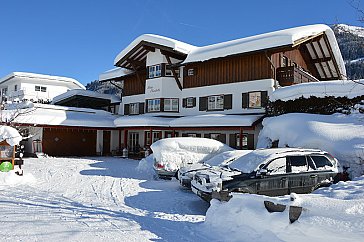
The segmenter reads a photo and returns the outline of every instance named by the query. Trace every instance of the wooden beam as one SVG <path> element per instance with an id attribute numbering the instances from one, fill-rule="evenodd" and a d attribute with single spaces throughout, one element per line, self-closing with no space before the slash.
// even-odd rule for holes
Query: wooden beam
<path id="1" fill-rule="evenodd" d="M 143 62 L 132 59 L 128 59 L 127 61 L 133 66 L 134 66 L 133 69 L 136 69 L 134 67 L 137 66 L 143 66 L 147 65 Z"/>
<path id="2" fill-rule="evenodd" d="M 151 46 L 147 45 L 144 45 L 143 48 L 148 51 L 153 52 L 155 52 L 155 48 Z"/>
<path id="3" fill-rule="evenodd" d="M 339 69 L 338 64 L 335 58 L 334 59 L 334 54 L 332 50 L 331 46 L 328 40 L 326 35 L 325 34 L 323 38 L 324 40 L 326 45 L 332 58 L 333 63 L 337 74 L 339 78 L 342 78 L 342 76 Z M 330 66 L 329 67 L 330 69 Z"/>
<path id="4" fill-rule="evenodd" d="M 310 45 L 316 57 L 319 58 L 318 55 L 318 54 L 313 44 L 311 43 L 307 43 L 307 45 Z M 323 74 L 324 74 L 324 78 L 328 78 L 323 67 L 321 62 L 318 62 L 319 65 L 321 69 Z"/>
<path id="5" fill-rule="evenodd" d="M 321 38 L 316 41 L 316 42 L 319 47 L 320 51 L 321 51 L 323 56 L 325 56 L 325 53 L 322 46 L 320 42 Z M 318 59 L 323 59 L 319 62 L 326 62 L 330 61 L 332 60 L 332 56 L 328 57 L 320 58 Z M 334 77 L 335 76 L 328 63 L 327 64 L 327 66 L 330 73 L 331 77 Z"/>
<path id="6" fill-rule="evenodd" d="M 319 58 L 311 60 L 313 61 L 313 63 L 326 62 L 330 61 L 333 59 L 330 57 L 325 57 L 323 58 Z"/>
<path id="7" fill-rule="evenodd" d="M 320 76 L 316 67 L 313 62 L 308 50 L 307 46 L 305 45 L 301 45 L 301 47 L 299 49 L 302 56 L 304 60 L 310 68 L 311 69 L 310 72 L 314 72 L 314 76 L 318 79 L 320 78 Z"/>
<path id="8" fill-rule="evenodd" d="M 174 69 L 174 68 L 171 67 L 171 68 L 173 75 L 178 87 L 179 87 L 179 88 L 181 91 L 183 87 L 182 86 L 176 73 Z M 167 54 L 163 51 L 160 52 L 166 57 L 167 61 L 170 66 L 172 65 L 172 63 L 169 56 L 167 55 L 165 55 Z"/>

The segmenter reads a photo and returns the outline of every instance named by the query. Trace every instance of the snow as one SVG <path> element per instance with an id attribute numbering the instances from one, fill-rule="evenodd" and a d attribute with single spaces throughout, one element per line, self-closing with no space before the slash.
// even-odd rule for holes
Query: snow
<path id="1" fill-rule="evenodd" d="M 115 119 L 114 123 L 116 127 L 143 127 L 147 126 L 164 127 L 168 127 L 170 121 L 174 118 L 157 117 L 146 115 L 136 115 L 132 116 L 123 116 L 116 119 Z"/>
<path id="2" fill-rule="evenodd" d="M 336 81 L 331 81 L 315 82 L 305 83 L 284 87 L 278 88 L 271 94 L 270 99 L 272 101 L 280 100 L 284 101 L 297 99 L 303 96 L 303 97 L 308 98 L 312 96 L 319 97 L 328 97 L 326 96 L 342 97 L 347 96 L 345 97 L 352 98 L 364 95 L 364 80 L 353 81 L 349 80 L 334 80 Z"/>
<path id="3" fill-rule="evenodd" d="M 362 27 L 346 25 L 347 24 L 340 24 L 336 25 L 340 28 L 337 28 L 337 29 L 339 33 L 346 32 L 344 33 L 348 32 L 351 33 L 360 37 L 364 37 L 364 28 Z"/>
<path id="4" fill-rule="evenodd" d="M 68 91 L 53 98 L 51 105 L 52 104 L 57 103 L 63 100 L 77 95 L 80 96 L 90 97 L 102 99 L 107 99 L 111 101 L 111 103 L 119 103 L 121 102 L 120 98 L 115 95 L 108 94 L 104 94 L 88 90 L 78 89 L 71 89 L 73 90 L 68 90 Z"/>
<path id="5" fill-rule="evenodd" d="M 155 160 L 159 163 L 164 165 L 165 170 L 170 171 L 177 171 L 181 167 L 186 165 L 205 161 L 222 152 L 232 150 L 230 147 L 218 141 L 211 139 L 202 138 L 184 137 L 177 137 L 175 138 L 168 138 L 160 140 L 152 144 L 151 147 Z"/>
<path id="6" fill-rule="evenodd" d="M 323 188 L 316 191 L 312 194 L 291 194 L 295 201 L 291 201 L 290 196 L 278 197 L 271 197 L 248 194 L 234 194 L 232 199 L 228 202 L 220 202 L 216 200 L 212 200 L 211 205 L 206 215 L 206 221 L 203 227 L 207 230 L 211 231 L 211 235 L 216 236 L 216 241 L 222 241 L 229 237 L 229 241 L 334 241 L 362 241 L 364 234 L 364 176 L 349 182 L 341 182 L 328 188 Z M 288 214 L 288 209 L 281 213 L 269 213 L 264 206 L 264 201 L 270 201 L 276 203 L 295 206 L 300 206 L 304 208 L 302 214 L 298 220 L 292 224 L 289 223 Z"/>
<path id="7" fill-rule="evenodd" d="M 20 144 L 18 143 L 22 140 L 22 136 L 19 133 L 15 128 L 9 126 L 5 126 L 1 125 L 0 128 L 0 142 L 5 140 L 10 146 L 14 146 Z"/>
<path id="8" fill-rule="evenodd" d="M 362 58 L 358 58 L 353 60 L 348 61 L 349 64 L 352 64 L 360 62 L 364 62 L 364 57 L 360 57 Z"/>
<path id="9" fill-rule="evenodd" d="M 110 70 L 106 71 L 103 73 L 99 75 L 99 81 L 102 81 L 114 79 L 120 77 L 125 76 L 129 74 L 134 73 L 132 71 L 124 68 L 117 67 Z"/>
<path id="10" fill-rule="evenodd" d="M 14 118 L 13 122 L 17 123 L 33 125 L 56 125 L 69 126 L 92 127 L 115 127 L 114 124 L 115 116 L 108 112 L 102 110 L 98 110 L 83 108 L 68 107 L 35 103 L 33 107 L 31 108 L 19 109 L 24 106 L 21 102 L 18 109 L 15 104 L 15 109 L 11 110 L 2 110 L 1 117 L 3 121 L 8 121 Z"/>
<path id="11" fill-rule="evenodd" d="M 32 73 L 24 72 L 13 72 L 8 75 L 2 78 L 0 78 L 0 83 L 2 83 L 14 77 L 29 78 L 41 79 L 54 82 L 55 83 L 59 82 L 57 83 L 63 82 L 70 83 L 74 85 L 74 88 L 77 88 L 86 89 L 85 86 L 76 80 L 72 78 L 57 76 Z"/>
<path id="12" fill-rule="evenodd" d="M 211 127 L 224 126 L 252 126 L 254 123 L 256 121 L 264 115 L 237 115 L 215 114 L 205 114 L 207 115 L 188 116 L 174 119 L 170 123 L 170 127 L 208 127 L 213 126 Z"/>
<path id="13" fill-rule="evenodd" d="M 270 146 L 271 141 L 279 140 L 278 146 L 283 147 L 287 146 L 292 147 L 299 147 L 320 149 L 328 152 L 338 159 L 341 165 L 350 166 L 349 172 L 354 177 L 364 174 L 364 116 L 358 113 L 349 115 L 341 114 L 326 115 L 292 113 L 263 119 L 263 128 L 259 135 L 257 147 L 261 148 Z"/>
<path id="14" fill-rule="evenodd" d="M 149 180 L 145 174 L 139 173 L 136 169 L 138 162 L 134 160 L 106 157 L 70 158 L 26 158 L 24 162 L 24 176 L 20 177 L 10 173 L 0 173 L 0 181 L 8 180 L 8 183 L 0 182 L 0 209 L 1 213 L 0 226 L 0 239 L 12 241 L 153 241 L 157 240 L 166 241 L 209 241 L 208 237 L 202 234 L 199 228 L 204 220 L 206 211 L 208 206 L 192 193 L 180 190 L 177 182 Z"/>
<path id="15" fill-rule="evenodd" d="M 245 155 L 251 152 L 251 150 L 233 150 L 229 151 L 226 151 L 219 154 L 204 162 L 207 164 L 211 166 L 216 166 L 223 165 L 227 162 L 231 162 L 234 159 L 236 159 Z"/>
<path id="16" fill-rule="evenodd" d="M 143 34 L 137 38 L 118 54 L 114 61 L 114 65 L 115 65 L 126 55 L 132 50 L 139 44 L 142 42 L 148 42 L 159 45 L 163 46 L 168 47 L 176 51 L 180 52 L 184 54 L 187 54 L 196 47 L 186 43 L 169 38 L 157 35 L 151 34 Z"/>
<path id="17" fill-rule="evenodd" d="M 345 65 L 334 34 L 329 26 L 321 24 L 316 24 L 277 31 L 235 40 L 225 42 L 196 48 L 191 51 L 183 63 L 198 62 L 205 61 L 210 59 L 224 57 L 236 54 L 244 53 L 272 48 L 281 46 L 292 45 L 301 40 L 324 32 L 327 36 L 333 51 L 336 60 L 339 66 L 340 72 L 344 77 L 346 74 Z"/>

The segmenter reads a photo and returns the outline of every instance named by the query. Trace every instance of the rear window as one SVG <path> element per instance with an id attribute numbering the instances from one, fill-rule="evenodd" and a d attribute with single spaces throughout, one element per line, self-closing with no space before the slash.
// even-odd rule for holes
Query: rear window
<path id="1" fill-rule="evenodd" d="M 295 173 L 307 171 L 308 169 L 307 163 L 306 160 L 306 156 L 291 156 L 289 157 L 291 168 L 291 172 Z"/>
<path id="2" fill-rule="evenodd" d="M 322 169 L 329 168 L 333 167 L 333 164 L 329 161 L 327 157 L 323 156 L 315 155 L 311 155 L 313 156 L 310 156 L 314 162 L 316 166 L 317 169 Z"/>
<path id="3" fill-rule="evenodd" d="M 283 158 L 279 158 L 272 161 L 268 164 L 266 168 L 269 173 L 272 174 L 282 174 L 286 173 L 286 159 L 284 156 Z"/>

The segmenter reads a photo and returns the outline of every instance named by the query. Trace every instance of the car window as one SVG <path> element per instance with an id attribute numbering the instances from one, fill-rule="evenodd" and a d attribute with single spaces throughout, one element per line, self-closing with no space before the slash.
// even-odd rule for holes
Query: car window
<path id="1" fill-rule="evenodd" d="M 290 172 L 295 173 L 308 171 L 308 168 L 306 160 L 306 156 L 290 156 L 289 158 L 290 162 L 291 170 Z"/>
<path id="2" fill-rule="evenodd" d="M 284 157 L 280 158 L 278 158 L 270 162 L 266 167 L 267 171 L 271 174 L 282 174 L 286 173 L 286 158 Z"/>
<path id="3" fill-rule="evenodd" d="M 317 155 L 311 155 L 311 157 L 313 160 L 315 164 L 317 169 L 324 169 L 333 167 L 333 164 L 326 158 L 328 157 Z"/>

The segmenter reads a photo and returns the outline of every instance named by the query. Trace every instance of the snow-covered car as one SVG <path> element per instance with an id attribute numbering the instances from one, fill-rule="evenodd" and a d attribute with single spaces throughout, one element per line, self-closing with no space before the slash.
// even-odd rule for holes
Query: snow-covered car
<path id="1" fill-rule="evenodd" d="M 184 137 L 176 137 L 174 138 L 168 138 L 160 140 L 152 144 L 151 147 L 154 157 L 154 168 L 156 172 L 160 178 L 169 179 L 176 176 L 178 170 L 182 167 L 196 163 L 203 162 L 210 159 L 214 156 L 226 151 L 234 150 L 226 145 L 218 141 L 211 139 L 204 138 Z"/>
<path id="2" fill-rule="evenodd" d="M 221 166 L 225 166 L 229 164 L 233 161 L 244 155 L 248 154 L 252 150 L 233 150 L 231 151 L 227 151 L 219 154 L 204 162 L 196 163 L 182 167 L 178 170 L 178 175 L 177 177 L 180 183 L 183 187 L 191 188 L 191 182 L 195 174 L 203 170 L 210 169 L 214 169 L 214 167 Z"/>
<path id="3" fill-rule="evenodd" d="M 228 200 L 231 192 L 251 193 L 272 196 L 286 195 L 292 193 L 309 193 L 320 187 L 331 185 L 337 179 L 339 170 L 338 161 L 326 152 L 320 150 L 293 148 L 278 148 L 276 149 L 259 149 L 252 152 L 235 160 L 228 165 L 217 169 L 210 169 L 196 173 L 191 182 L 192 191 L 205 200 L 209 201 L 214 198 L 221 200 Z"/>

